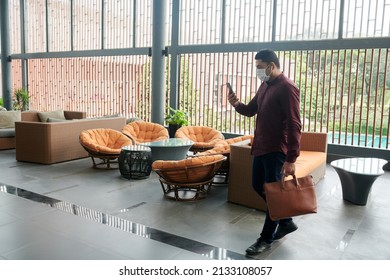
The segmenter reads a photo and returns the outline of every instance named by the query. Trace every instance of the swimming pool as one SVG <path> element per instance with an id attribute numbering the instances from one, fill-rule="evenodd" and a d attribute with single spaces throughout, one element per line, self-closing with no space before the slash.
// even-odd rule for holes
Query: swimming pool
<path id="1" fill-rule="evenodd" d="M 385 149 L 389 149 L 390 147 L 390 139 L 386 138 L 386 136 L 382 136 L 381 138 L 378 134 L 378 136 L 372 137 L 371 135 L 365 136 L 367 135 L 353 135 L 350 133 L 344 134 L 346 133 L 334 133 L 334 135 L 332 132 L 328 133 L 328 143 L 339 144 L 351 145 L 356 146 L 371 147 Z"/>

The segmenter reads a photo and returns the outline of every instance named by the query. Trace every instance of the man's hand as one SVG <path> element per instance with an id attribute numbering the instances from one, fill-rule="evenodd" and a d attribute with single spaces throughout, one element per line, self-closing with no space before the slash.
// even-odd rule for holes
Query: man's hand
<path id="1" fill-rule="evenodd" d="M 282 168 L 282 174 L 284 174 L 286 176 L 291 175 L 295 175 L 295 163 L 293 163 L 285 162 Z"/>
<path id="2" fill-rule="evenodd" d="M 228 99 L 229 103 L 234 107 L 236 107 L 239 103 L 239 101 L 235 93 L 234 92 L 230 92 L 229 90 Z"/>

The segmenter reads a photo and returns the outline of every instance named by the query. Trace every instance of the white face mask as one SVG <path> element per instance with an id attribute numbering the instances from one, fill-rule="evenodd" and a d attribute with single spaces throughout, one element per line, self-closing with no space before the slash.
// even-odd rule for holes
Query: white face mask
<path id="1" fill-rule="evenodd" d="M 268 67 L 264 69 L 256 69 L 257 78 L 264 82 L 269 81 L 270 77 L 270 76 L 266 74 L 266 70 Z"/>

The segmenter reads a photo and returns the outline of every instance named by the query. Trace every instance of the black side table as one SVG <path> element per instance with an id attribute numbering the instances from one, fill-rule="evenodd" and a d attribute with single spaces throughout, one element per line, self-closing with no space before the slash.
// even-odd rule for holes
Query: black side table
<path id="1" fill-rule="evenodd" d="M 151 149 L 148 147 L 136 145 L 126 146 L 122 147 L 121 152 L 118 159 L 120 173 L 121 173 L 122 177 L 129 179 L 143 179 L 149 177 L 151 172 L 152 156 Z"/>
<path id="2" fill-rule="evenodd" d="M 373 183 L 378 177 L 384 174 L 383 167 L 387 162 L 386 160 L 377 158 L 345 158 L 343 159 L 339 159 L 331 162 L 331 166 L 335 169 L 339 176 L 341 183 L 343 199 L 358 205 L 366 205 Z"/>

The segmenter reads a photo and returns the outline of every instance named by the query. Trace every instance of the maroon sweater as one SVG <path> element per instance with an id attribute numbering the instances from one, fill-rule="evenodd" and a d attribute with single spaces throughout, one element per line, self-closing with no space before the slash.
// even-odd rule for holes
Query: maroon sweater
<path id="1" fill-rule="evenodd" d="M 301 123 L 300 116 L 300 92 L 293 82 L 282 74 L 270 82 L 263 82 L 252 100 L 247 105 L 240 103 L 235 108 L 238 113 L 246 116 L 251 117 L 257 114 L 255 132 L 253 144 L 251 152 L 253 156 L 258 156 L 273 152 L 283 152 L 286 156 L 286 161 L 291 163 L 295 162 L 300 152 Z"/>

